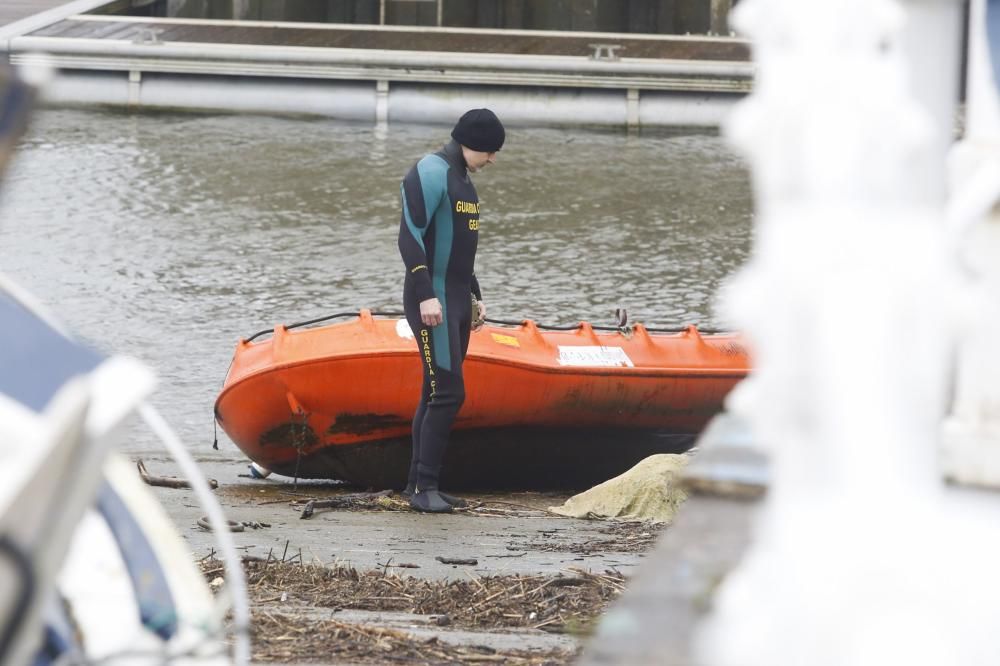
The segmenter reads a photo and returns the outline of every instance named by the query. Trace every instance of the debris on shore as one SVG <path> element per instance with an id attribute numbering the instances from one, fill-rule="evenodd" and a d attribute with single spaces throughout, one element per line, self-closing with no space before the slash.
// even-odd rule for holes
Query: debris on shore
<path id="1" fill-rule="evenodd" d="M 355 511 L 390 511 L 409 512 L 413 510 L 408 500 L 390 490 L 374 492 L 333 494 L 323 497 L 315 497 L 307 499 L 293 498 L 288 501 L 293 507 L 301 508 L 300 519 L 311 519 L 319 510 L 328 509 Z M 468 499 L 465 507 L 455 507 L 454 513 L 482 516 L 513 516 L 522 517 L 530 515 L 557 515 L 552 511 L 543 507 L 504 501 Z"/>
<path id="2" fill-rule="evenodd" d="M 371 510 L 377 508 L 391 510 L 407 510 L 411 508 L 398 500 L 394 502 L 389 498 L 394 494 L 390 489 L 374 493 L 355 493 L 330 497 L 323 499 L 316 498 L 308 500 L 303 507 L 300 518 L 305 519 L 312 517 L 316 509 L 330 509 Z"/>
<path id="3" fill-rule="evenodd" d="M 531 552 L 565 552 L 586 555 L 609 552 L 628 553 L 642 553 L 648 551 L 653 545 L 664 527 L 662 523 L 635 521 L 609 521 L 608 525 L 598 530 L 600 533 L 608 535 L 607 539 L 565 540 L 554 538 L 555 534 L 539 531 L 540 536 L 529 542 L 513 542 L 507 547 L 512 550 L 519 550 Z"/>
<path id="4" fill-rule="evenodd" d="M 432 580 L 394 574 L 386 570 L 360 571 L 350 566 L 311 564 L 254 559 L 243 561 L 251 596 L 255 600 L 285 597 L 315 608 L 398 611 L 427 615 L 447 614 L 455 625 L 469 627 L 527 627 L 559 632 L 584 624 L 604 610 L 625 588 L 626 576 L 614 570 L 596 573 L 574 568 L 565 575 L 495 575 L 453 580 Z M 225 574 L 220 560 L 208 559 L 201 563 L 203 574 L 211 580 Z"/>
<path id="5" fill-rule="evenodd" d="M 556 650 L 540 651 L 518 650 L 498 650 L 478 645 L 457 645 L 441 641 L 437 637 L 419 638 L 403 631 L 377 626 L 342 622 L 332 619 L 304 621 L 299 617 L 267 612 L 254 613 L 251 633 L 254 661 L 287 663 L 317 661 L 359 664 L 457 664 L 490 663 L 513 664 L 517 666 L 553 666 L 557 664 L 569 664 L 578 654 L 578 650 Z"/>
<path id="6" fill-rule="evenodd" d="M 389 567 L 367 572 L 343 565 L 306 564 L 269 558 L 244 558 L 248 587 L 255 610 L 253 624 L 254 659 L 264 661 L 329 659 L 332 652 L 340 660 L 362 663 L 382 663 L 388 650 L 402 661 L 452 663 L 498 662 L 528 664 L 568 664 L 577 653 L 569 650 L 529 651 L 499 651 L 488 648 L 453 644 L 373 625 L 352 624 L 299 612 L 301 608 L 398 612 L 424 615 L 436 625 L 487 631 L 531 629 L 553 633 L 586 634 L 608 606 L 625 589 L 626 577 L 613 569 L 599 574 L 576 568 L 559 575 L 496 575 L 454 580 L 428 580 L 391 573 Z M 221 561 L 207 557 L 200 564 L 204 576 L 212 582 L 225 575 Z"/>

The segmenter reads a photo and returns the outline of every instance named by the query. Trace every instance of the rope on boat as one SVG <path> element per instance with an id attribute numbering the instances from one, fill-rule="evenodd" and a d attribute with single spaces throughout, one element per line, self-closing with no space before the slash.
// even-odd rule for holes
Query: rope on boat
<path id="1" fill-rule="evenodd" d="M 284 327 L 289 330 L 312 325 L 336 319 L 360 316 L 360 312 L 343 312 L 294 323 Z M 626 332 L 631 328 L 625 325 L 624 311 L 619 311 L 615 314 L 623 324 L 619 326 L 608 326 L 590 325 L 595 331 Z M 535 322 L 536 327 L 542 330 L 559 331 L 573 331 L 581 328 L 582 322 L 569 325 L 552 325 Z M 647 331 L 658 333 L 681 333 L 689 329 L 688 324 L 662 327 L 645 327 Z M 486 318 L 484 322 L 498 325 L 516 327 L 523 325 L 529 320 L 525 319 L 520 321 Z M 371 312 L 372 316 L 391 317 L 404 317 L 406 313 L 391 311 Z M 273 328 L 258 331 L 244 341 L 249 343 L 259 337 L 273 332 Z M 727 332 L 721 329 L 715 329 L 701 328 L 696 325 L 698 332 L 705 334 L 717 334 Z"/>
<path id="2" fill-rule="evenodd" d="M 284 327 L 289 330 L 327 321 L 334 319 L 349 317 L 356 317 L 360 316 L 360 312 L 348 312 L 338 313 L 301 322 L 294 323 Z M 401 312 L 371 312 L 372 316 L 397 317 L 406 316 Z M 245 340 L 246 342 L 250 342 L 258 337 L 269 333 L 273 333 L 273 328 L 259 331 Z"/>

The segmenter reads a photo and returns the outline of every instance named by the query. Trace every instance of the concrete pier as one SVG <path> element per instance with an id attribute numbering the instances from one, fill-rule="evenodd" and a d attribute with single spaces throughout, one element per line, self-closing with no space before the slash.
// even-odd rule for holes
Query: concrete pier
<path id="1" fill-rule="evenodd" d="M 26 21 L 0 28 L 0 48 L 14 65 L 32 65 L 41 57 L 60 72 L 45 96 L 51 104 L 318 115 L 371 122 L 449 122 L 469 106 L 491 106 L 513 125 L 598 126 L 631 128 L 663 126 L 718 126 L 732 105 L 751 89 L 753 70 L 747 41 L 728 37 L 657 35 L 648 34 L 393 26 L 143 17 L 92 13 L 107 3 L 102 0 L 77 0 Z M 35 0 L 37 10 L 48 8 L 44 0 Z"/>
<path id="2" fill-rule="evenodd" d="M 28 17 L 35 14 L 66 4 L 66 0 L 4 0 L 0 5 L 0 27 Z"/>

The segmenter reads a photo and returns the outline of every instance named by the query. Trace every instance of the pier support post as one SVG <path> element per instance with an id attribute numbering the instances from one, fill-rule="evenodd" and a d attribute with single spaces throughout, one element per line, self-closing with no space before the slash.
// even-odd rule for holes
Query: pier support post
<path id="1" fill-rule="evenodd" d="M 250 7 L 251 3 L 250 0 L 232 0 L 232 16 L 233 20 L 252 20 Z"/>
<path id="2" fill-rule="evenodd" d="M 639 111 L 640 93 L 639 89 L 629 88 L 626 92 L 626 125 L 628 130 L 638 130 L 640 126 L 640 116 Z"/>
<path id="3" fill-rule="evenodd" d="M 732 8 L 732 0 L 711 0 L 710 11 L 710 19 L 709 34 L 728 36 L 730 32 L 729 23 L 729 14 Z"/>
<path id="4" fill-rule="evenodd" d="M 375 121 L 377 126 L 383 127 L 387 126 L 388 122 L 389 80 L 376 80 Z"/>
<path id="5" fill-rule="evenodd" d="M 142 76 L 142 72 L 137 70 L 130 70 L 128 74 L 128 109 L 134 109 L 139 107 L 140 101 Z"/>

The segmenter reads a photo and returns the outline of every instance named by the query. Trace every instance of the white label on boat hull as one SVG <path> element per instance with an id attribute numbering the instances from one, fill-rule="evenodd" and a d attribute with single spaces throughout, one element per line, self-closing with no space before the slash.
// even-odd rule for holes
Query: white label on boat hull
<path id="1" fill-rule="evenodd" d="M 399 319 L 396 324 L 396 332 L 399 337 L 406 339 L 414 339 L 414 335 L 408 323 L 405 319 Z"/>
<path id="2" fill-rule="evenodd" d="M 634 367 L 632 361 L 621 347 L 595 346 L 564 346 L 560 345 L 558 363 L 563 366 L 584 367 Z"/>

